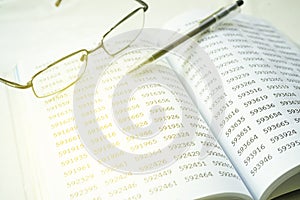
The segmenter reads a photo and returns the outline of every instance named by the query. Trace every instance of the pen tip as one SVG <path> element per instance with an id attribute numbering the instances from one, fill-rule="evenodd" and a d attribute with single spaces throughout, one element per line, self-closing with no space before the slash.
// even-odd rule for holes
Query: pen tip
<path id="1" fill-rule="evenodd" d="M 242 4 L 244 3 L 243 0 L 239 0 L 236 2 L 238 6 L 244 5 Z"/>

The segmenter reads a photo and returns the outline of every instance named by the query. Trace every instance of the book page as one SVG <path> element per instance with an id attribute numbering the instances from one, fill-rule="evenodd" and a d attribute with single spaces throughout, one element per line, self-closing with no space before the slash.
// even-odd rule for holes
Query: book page
<path id="1" fill-rule="evenodd" d="M 177 63 L 177 71 L 183 75 L 191 87 L 197 102 L 203 116 L 213 129 L 216 137 L 234 165 L 255 199 L 266 199 L 274 189 L 284 181 L 298 173 L 300 169 L 300 160 L 298 156 L 300 152 L 299 125 L 300 119 L 299 100 L 300 67 L 299 50 L 272 27 L 262 21 L 239 15 L 234 20 L 225 23 L 212 32 L 196 39 L 209 55 L 217 71 L 216 77 L 220 76 L 222 81 L 222 87 L 209 88 L 206 84 L 201 84 L 199 80 L 205 78 L 201 70 L 191 69 L 175 59 L 171 59 L 173 66 Z M 195 24 L 198 19 L 194 13 L 180 19 L 185 22 L 185 28 Z M 179 17 L 171 28 L 178 27 L 180 21 Z M 199 73 L 196 79 L 194 73 Z"/>
<path id="2" fill-rule="evenodd" d="M 131 66 L 144 55 L 149 55 L 149 48 L 142 50 L 132 47 L 131 51 L 111 58 L 101 49 L 90 55 L 88 65 L 85 73 L 78 83 L 62 92 L 45 99 L 37 99 L 28 91 L 19 95 L 17 99 L 13 98 L 18 91 L 11 91 L 11 98 L 16 105 L 21 100 L 23 105 L 30 111 L 30 119 L 23 119 L 26 123 L 27 129 L 19 130 L 19 134 L 26 135 L 27 139 L 31 144 L 29 148 L 32 159 L 36 164 L 34 181 L 40 194 L 43 199 L 152 199 L 193 199 L 205 197 L 234 198 L 251 199 L 251 196 L 222 149 L 216 141 L 174 72 L 167 63 L 163 61 L 142 69 L 126 78 L 126 73 Z M 50 87 L 48 79 L 44 79 L 44 87 Z M 26 72 L 22 71 L 20 75 Z"/>

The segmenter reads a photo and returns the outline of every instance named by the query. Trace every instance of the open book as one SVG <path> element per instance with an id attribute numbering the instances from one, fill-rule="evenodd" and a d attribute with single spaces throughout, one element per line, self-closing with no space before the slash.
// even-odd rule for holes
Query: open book
<path id="1" fill-rule="evenodd" d="M 135 72 L 134 79 L 123 79 L 124 72 L 141 59 L 139 54 L 150 55 L 151 44 L 147 51 L 132 47 L 134 51 L 116 56 L 107 68 L 106 61 L 102 56 L 106 53 L 101 49 L 90 57 L 87 71 L 78 84 L 57 95 L 44 99 L 37 99 L 27 91 L 22 92 L 13 90 L 9 90 L 9 98 L 14 119 L 14 124 L 24 178 L 25 191 L 29 199 L 167 199 L 267 199 L 300 189 L 300 127 L 300 86 L 300 50 L 266 22 L 239 15 L 211 32 L 194 40 L 206 51 L 200 52 L 186 46 L 187 57 L 174 54 Z M 172 27 L 186 29 L 198 20 L 197 15 L 192 14 L 187 17 L 178 18 Z M 98 70 L 95 85 L 86 84 L 93 74 Z M 129 85 L 136 85 L 135 89 L 127 90 Z M 20 67 L 19 75 L 25 74 Z M 100 128 L 101 136 L 97 135 Z"/>

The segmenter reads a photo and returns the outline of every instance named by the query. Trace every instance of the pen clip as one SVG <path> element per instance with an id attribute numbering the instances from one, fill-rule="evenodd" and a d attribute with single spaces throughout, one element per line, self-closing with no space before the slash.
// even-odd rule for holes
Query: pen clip
<path id="1" fill-rule="evenodd" d="M 238 7 L 234 10 L 230 11 L 225 8 L 224 7 L 224 12 L 227 12 L 225 16 L 220 17 L 220 12 L 218 15 L 218 13 L 214 15 L 215 20 L 216 18 L 216 23 L 215 23 L 209 27 L 209 31 L 213 31 L 217 29 L 217 27 L 219 27 L 221 23 L 223 23 L 225 21 L 229 21 L 229 19 L 231 19 L 235 17 L 238 13 L 240 13 L 241 10 L 240 7 Z"/>
<path id="2" fill-rule="evenodd" d="M 207 31 L 212 31 L 214 30 L 224 21 L 234 17 L 235 16 L 240 12 L 240 5 L 244 4 L 243 3 L 243 1 L 237 1 L 236 3 L 232 5 L 232 4 L 223 7 L 218 10 L 202 20 L 198 22 L 199 24 L 206 23 L 204 22 L 213 18 L 215 21 L 215 23 L 210 26 Z"/>

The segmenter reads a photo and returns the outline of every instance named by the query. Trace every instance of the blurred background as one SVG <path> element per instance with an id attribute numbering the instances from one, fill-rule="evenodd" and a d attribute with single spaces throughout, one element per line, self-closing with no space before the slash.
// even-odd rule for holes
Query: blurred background
<path id="1" fill-rule="evenodd" d="M 0 77 L 4 77 L 12 71 L 14 67 L 19 66 L 34 73 L 34 67 L 53 60 L 73 51 L 91 46 L 100 41 L 102 36 L 109 28 L 130 11 L 138 5 L 134 0 L 91 0 L 87 1 L 79 0 L 63 0 L 60 7 L 55 7 L 55 0 L 0 0 L 0 50 L 1 54 L 0 65 Z M 5 86 L 0 85 L 1 112 L 0 121 L 0 130 L 1 134 L 0 145 L 0 157 L 1 161 L 0 178 L 0 199 L 16 199 L 20 200 L 25 199 L 25 189 L 22 184 L 22 170 L 18 163 L 17 146 L 14 141 L 13 125 L 10 119 L 9 104 L 8 100 L 6 99 Z M 299 26 L 300 14 L 299 10 L 300 6 L 300 0 L 245 0 L 245 4 L 242 8 L 242 13 L 255 16 L 264 19 L 268 21 L 289 37 L 293 41 L 299 45 L 300 43 L 300 30 Z M 152 28 L 160 28 L 168 21 L 184 12 L 197 9 L 204 13 L 209 13 L 233 1 L 227 0 L 186 0 L 182 1 L 152 0 L 146 0 L 150 9 L 146 12 L 145 21 L 145 27 Z"/>

